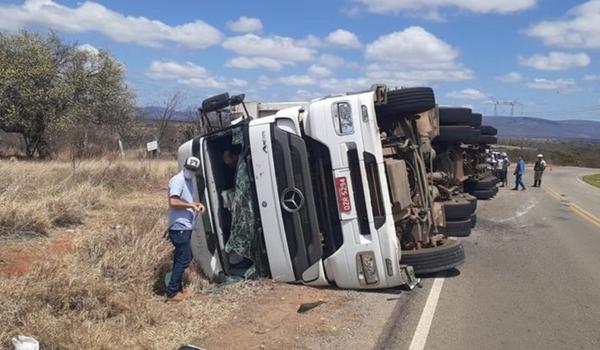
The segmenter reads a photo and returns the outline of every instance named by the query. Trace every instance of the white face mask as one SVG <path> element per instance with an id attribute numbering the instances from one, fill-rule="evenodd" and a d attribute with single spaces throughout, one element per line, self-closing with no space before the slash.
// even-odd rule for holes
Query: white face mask
<path id="1" fill-rule="evenodd" d="M 186 179 L 192 179 L 194 175 L 194 172 L 188 169 L 183 169 L 183 174 Z"/>

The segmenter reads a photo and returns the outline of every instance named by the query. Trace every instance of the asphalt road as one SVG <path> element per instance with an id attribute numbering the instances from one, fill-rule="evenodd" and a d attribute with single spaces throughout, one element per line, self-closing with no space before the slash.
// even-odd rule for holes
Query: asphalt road
<path id="1" fill-rule="evenodd" d="M 378 313 L 387 319 L 374 347 L 380 349 L 563 349 L 600 349 L 600 221 L 594 223 L 593 217 L 600 218 L 600 191 L 578 181 L 577 177 L 600 170 L 555 167 L 544 175 L 544 188 L 528 187 L 526 191 L 501 190 L 498 196 L 492 200 L 479 202 L 477 227 L 470 237 L 463 239 L 467 260 L 465 265 L 447 275 L 423 279 L 424 288 L 408 293 L 402 293 L 392 305 L 387 297 L 387 311 Z M 573 203 L 593 216 L 585 216 L 573 207 Z M 533 183 L 532 170 L 526 176 L 527 185 Z"/>

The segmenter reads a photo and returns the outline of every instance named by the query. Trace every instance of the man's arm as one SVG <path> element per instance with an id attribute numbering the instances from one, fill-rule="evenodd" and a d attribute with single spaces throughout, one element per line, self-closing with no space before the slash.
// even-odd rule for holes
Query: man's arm
<path id="1" fill-rule="evenodd" d="M 169 204 L 172 208 L 181 209 L 191 209 L 201 214 L 203 214 L 205 210 L 204 204 L 192 202 L 187 202 L 181 199 L 177 196 L 172 196 L 170 197 L 169 198 Z"/>

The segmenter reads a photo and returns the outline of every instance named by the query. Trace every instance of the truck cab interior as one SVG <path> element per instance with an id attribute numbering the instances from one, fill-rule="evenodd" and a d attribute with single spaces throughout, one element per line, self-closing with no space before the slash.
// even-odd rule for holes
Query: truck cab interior
<path id="1" fill-rule="evenodd" d="M 250 149 L 244 139 L 244 129 L 247 129 L 247 123 L 242 123 L 233 127 L 227 128 L 206 136 L 203 144 L 205 171 L 210 175 L 206 185 L 209 193 L 211 213 L 218 240 L 218 245 L 221 261 L 225 274 L 229 276 L 250 277 L 268 275 L 266 257 L 261 243 L 258 214 L 256 208 L 256 193 L 250 180 L 252 175 L 249 160 Z"/>

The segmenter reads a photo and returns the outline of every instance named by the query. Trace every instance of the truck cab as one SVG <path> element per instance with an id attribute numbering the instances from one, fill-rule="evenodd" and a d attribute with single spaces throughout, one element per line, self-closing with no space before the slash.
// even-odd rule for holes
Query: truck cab
<path id="1" fill-rule="evenodd" d="M 304 283 L 322 285 L 327 284 L 322 258 L 323 254 L 310 171 L 307 149 L 302 138 L 298 118 L 302 107 L 291 107 L 264 118 L 254 119 L 246 118 L 233 125 L 218 129 L 189 141 L 179 147 L 178 158 L 180 165 L 189 156 L 199 157 L 202 165 L 195 182 L 195 199 L 206 204 L 207 213 L 195 222 L 192 237 L 192 250 L 194 258 L 205 275 L 212 281 L 220 281 L 233 276 L 245 277 L 260 276 L 287 282 L 299 281 Z M 221 101 L 218 110 L 229 107 L 229 103 Z M 229 158 L 237 158 L 235 162 L 225 159 L 225 152 Z M 230 99 L 221 95 L 221 100 Z"/>

